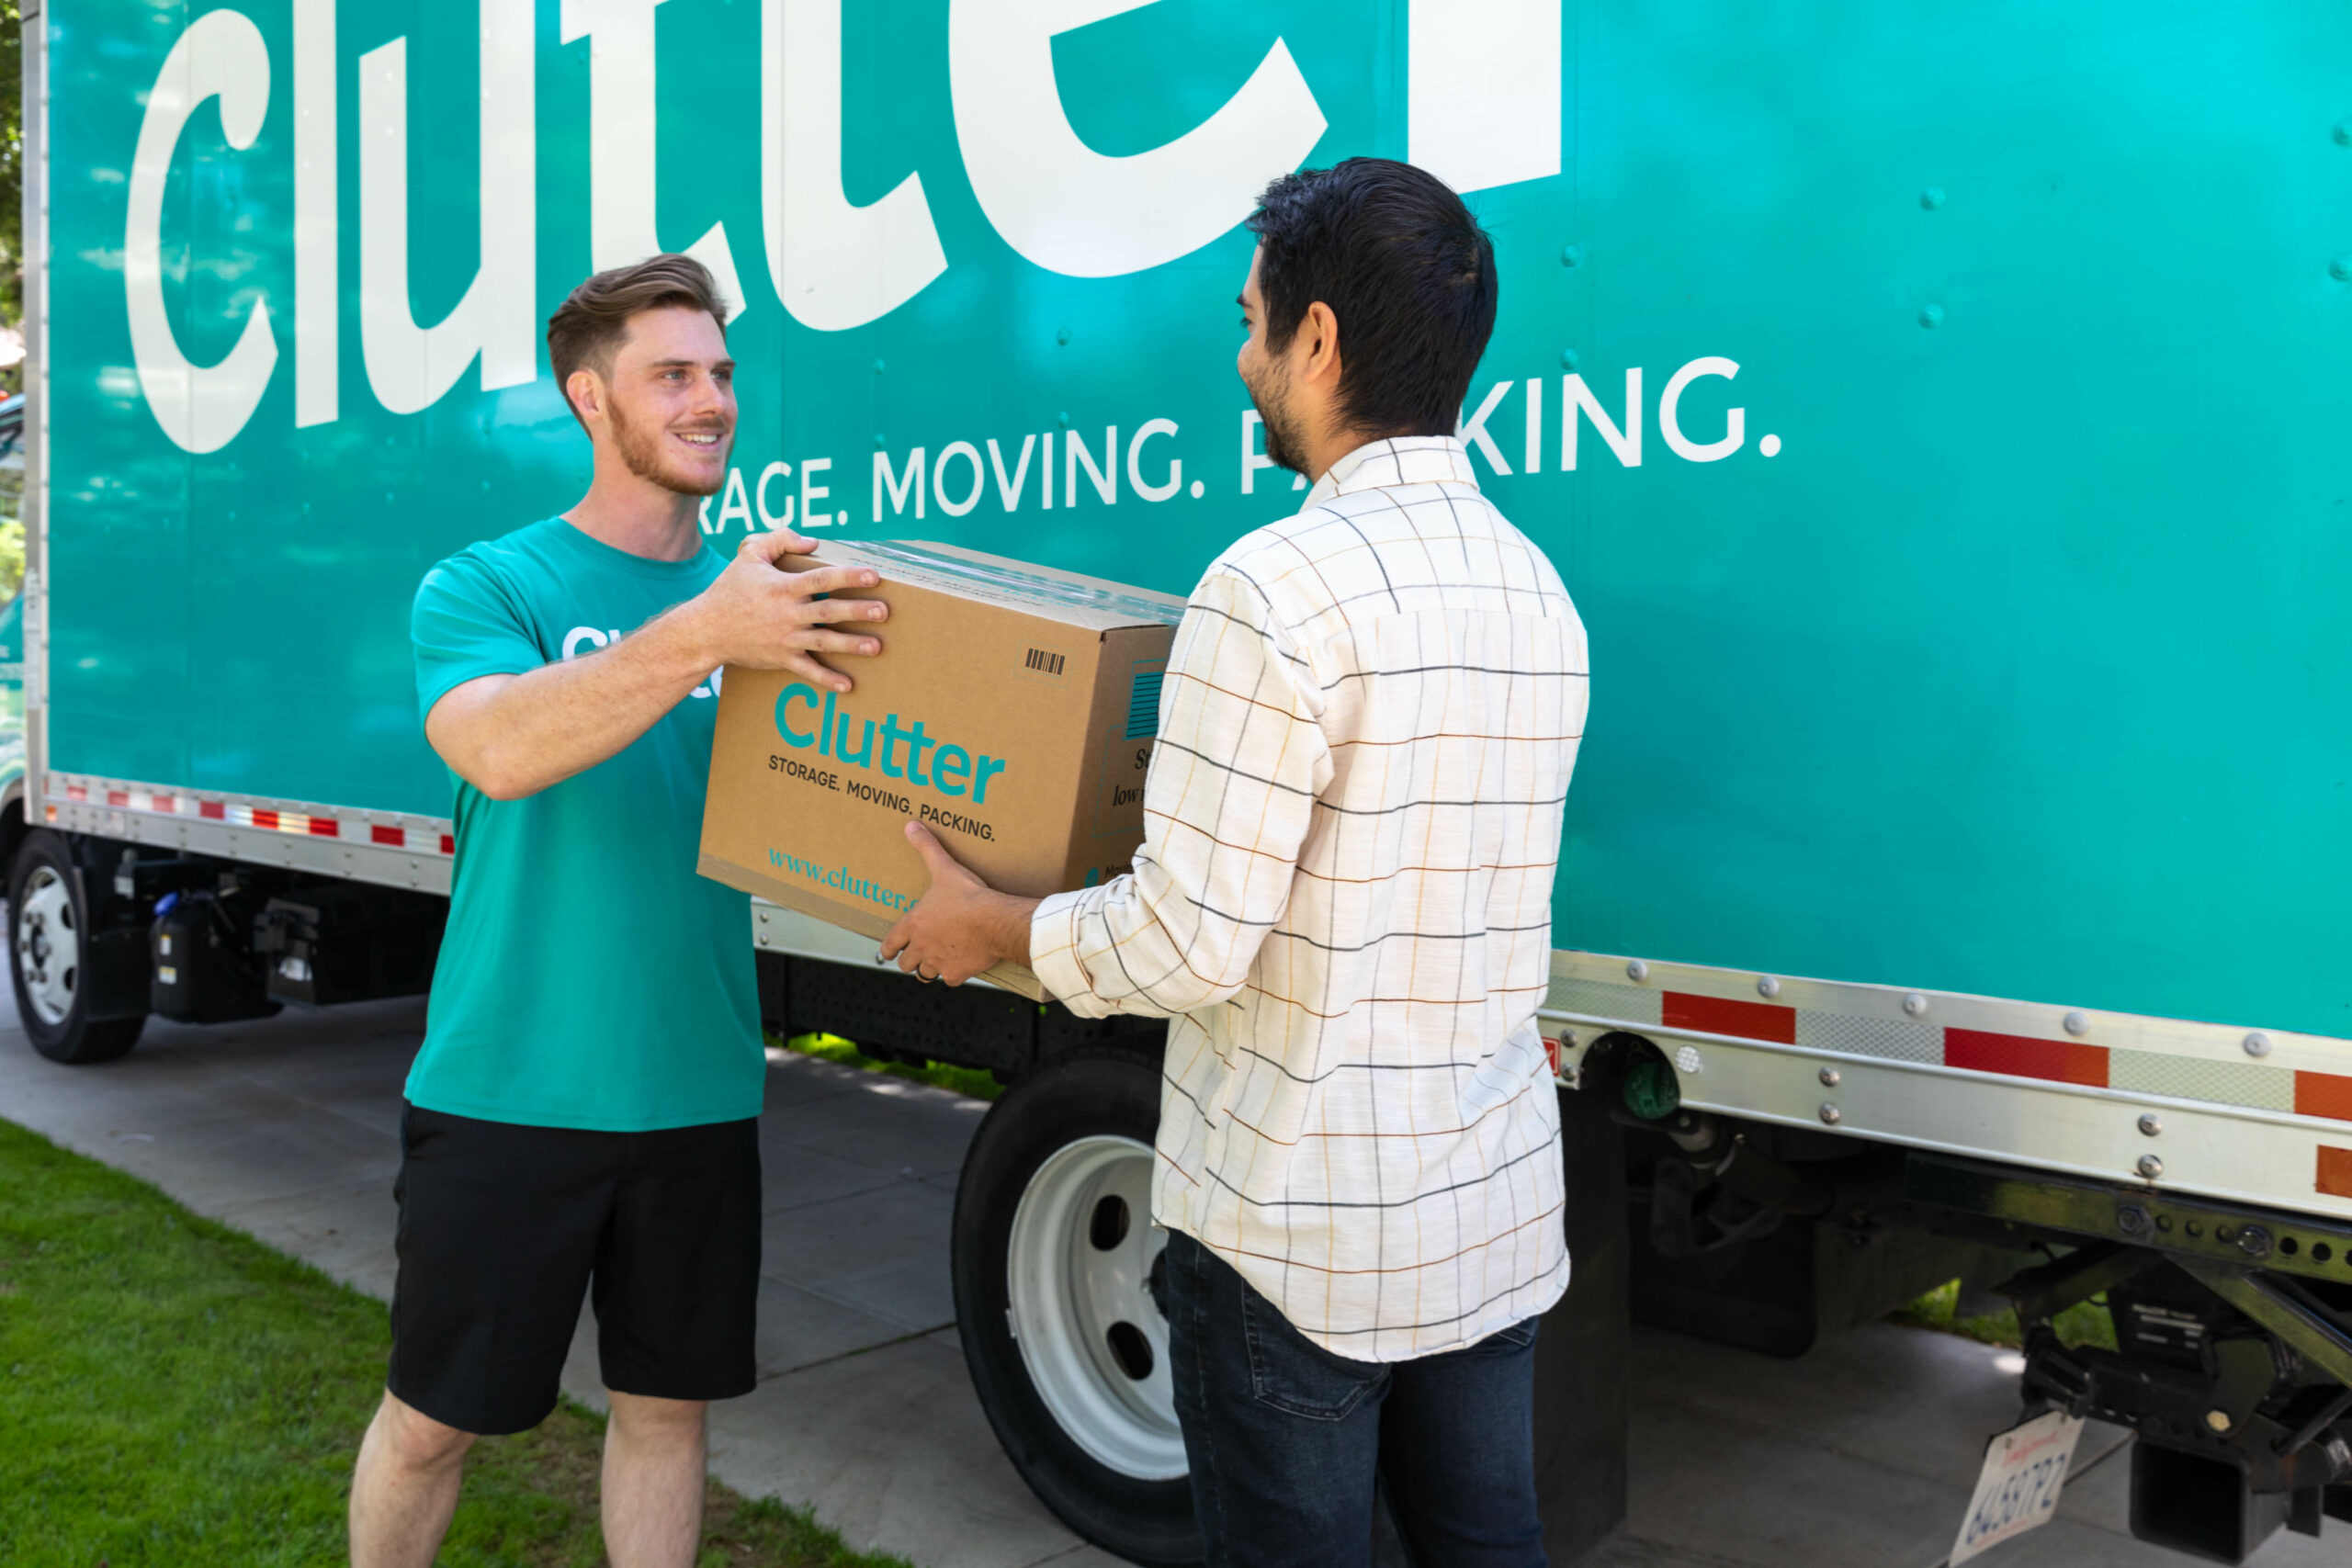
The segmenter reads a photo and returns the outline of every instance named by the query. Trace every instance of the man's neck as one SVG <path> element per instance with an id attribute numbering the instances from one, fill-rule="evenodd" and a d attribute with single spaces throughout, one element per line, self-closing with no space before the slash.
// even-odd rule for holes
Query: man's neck
<path id="1" fill-rule="evenodd" d="M 690 559 L 703 546 L 698 513 L 702 498 L 672 491 L 628 473 L 616 479 L 601 470 L 585 496 L 563 516 L 576 528 L 600 542 L 633 555 L 662 562 Z"/>

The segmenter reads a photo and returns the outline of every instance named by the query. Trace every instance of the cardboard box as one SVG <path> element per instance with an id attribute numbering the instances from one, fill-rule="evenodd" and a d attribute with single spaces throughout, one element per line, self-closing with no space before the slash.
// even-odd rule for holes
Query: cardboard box
<path id="1" fill-rule="evenodd" d="M 890 604 L 879 657 L 842 660 L 855 690 L 838 698 L 791 673 L 729 667 L 723 672 L 699 863 L 701 874 L 878 941 L 928 886 L 928 874 L 903 832 L 909 818 L 922 819 L 958 859 L 997 889 L 1034 897 L 1094 884 L 1125 870 L 1144 837 L 1142 789 L 1157 729 L 1159 691 L 1182 599 L 938 544 L 911 541 L 827 544 L 821 563 L 873 567 L 883 582 L 859 594 Z M 984 977 L 1037 999 L 1043 990 L 1027 970 L 1001 965 Z"/>

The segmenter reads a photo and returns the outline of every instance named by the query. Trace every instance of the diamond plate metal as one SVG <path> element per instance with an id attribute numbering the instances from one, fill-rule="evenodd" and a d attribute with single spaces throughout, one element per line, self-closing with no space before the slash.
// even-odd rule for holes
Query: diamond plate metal
<path id="1" fill-rule="evenodd" d="M 1662 993 L 1636 986 L 1556 976 L 1551 982 L 1544 1004 L 1545 1010 L 1586 1014 L 1630 1023 L 1658 1025 L 1662 1018 Z"/>
<path id="2" fill-rule="evenodd" d="M 1907 1019 L 1883 1019 L 1798 1010 L 1795 1043 L 1800 1046 L 1934 1066 L 1942 1064 L 1942 1032 L 1940 1027 Z"/>
<path id="3" fill-rule="evenodd" d="M 2117 1048 L 2109 1054 L 2109 1088 L 2218 1104 L 2288 1111 L 2295 1110 L 2295 1076 L 2291 1071 L 2249 1063 L 2229 1063 Z"/>

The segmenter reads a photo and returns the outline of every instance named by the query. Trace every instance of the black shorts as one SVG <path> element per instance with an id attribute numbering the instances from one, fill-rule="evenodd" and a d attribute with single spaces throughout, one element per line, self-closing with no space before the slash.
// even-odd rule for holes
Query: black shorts
<path id="1" fill-rule="evenodd" d="M 745 1394 L 754 1386 L 754 1326 L 761 1238 L 762 1188 L 755 1119 L 630 1134 L 512 1124 L 403 1107 L 403 1164 L 394 1190 L 399 1213 L 389 1391 L 431 1418 L 472 1434 L 508 1434 L 534 1427 L 552 1411 L 584 1296 L 593 1291 L 604 1383 L 615 1392 L 682 1400 L 710 1400 Z"/>

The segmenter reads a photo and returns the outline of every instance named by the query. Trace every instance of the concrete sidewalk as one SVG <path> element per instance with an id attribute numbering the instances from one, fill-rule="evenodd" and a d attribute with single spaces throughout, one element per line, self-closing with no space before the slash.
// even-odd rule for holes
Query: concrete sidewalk
<path id="1" fill-rule="evenodd" d="M 956 1173 L 984 1107 L 956 1095 L 774 1052 L 762 1134 L 767 1196 L 757 1391 L 713 1408 L 712 1468 L 739 1491 L 806 1504 L 857 1547 L 896 1551 L 928 1568 L 1097 1568 L 1118 1561 L 1079 1541 L 1035 1502 L 1001 1453 L 970 1391 L 954 1329 L 946 1254 Z M 2015 1381 L 2002 1353 L 1949 1337 L 1878 1326 L 1836 1337 L 1800 1361 L 1775 1361 L 1655 1332 L 1635 1336 L 1632 1516 L 1611 1568 L 1937 1568 L 1951 1548 L 1987 1435 L 2015 1419 Z M 104 1067 L 63 1068 L 40 1058 L 0 1010 L 0 1115 L 153 1182 L 195 1211 L 229 1223 L 378 1298 L 390 1296 L 399 1089 L 423 1030 L 423 1004 L 394 1001 L 204 1031 L 154 1022 L 131 1055 Z M 2131 1540 L 2125 1528 L 2128 1449 L 2119 1430 L 2087 1432 L 2056 1522 L 1982 1559 L 1988 1568 L 2152 1568 L 2191 1561 Z M 2325 1542 L 2281 1534 L 2256 1559 L 2261 1568 L 2313 1568 L 2343 1562 L 2352 1528 L 2335 1522 Z M 582 1336 L 566 1372 L 568 1391 L 601 1408 L 593 1340 Z"/>

